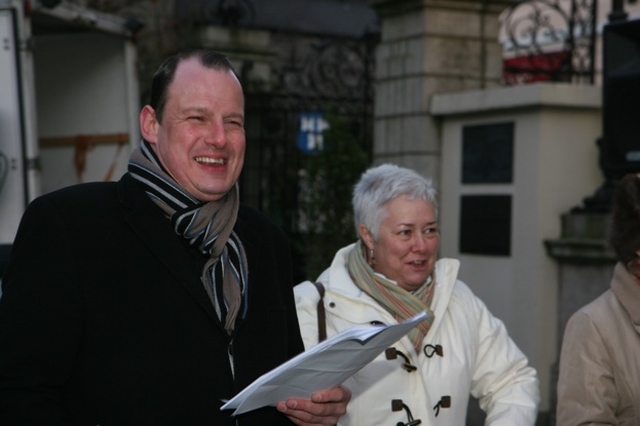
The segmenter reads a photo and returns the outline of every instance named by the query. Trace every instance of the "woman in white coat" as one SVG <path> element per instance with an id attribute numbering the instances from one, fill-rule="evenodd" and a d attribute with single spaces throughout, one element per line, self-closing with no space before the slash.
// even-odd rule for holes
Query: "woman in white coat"
<path id="1" fill-rule="evenodd" d="M 319 323 L 325 325 L 328 338 L 353 325 L 378 324 L 395 324 L 425 310 L 430 318 L 345 382 L 354 395 L 340 424 L 358 426 L 465 425 L 469 395 L 476 397 L 487 416 L 485 425 L 525 426 L 535 424 L 539 400 L 539 386 L 536 372 L 509 336 L 502 322 L 491 315 L 487 308 L 457 276 L 459 261 L 452 259 L 437 259 L 439 240 L 435 190 L 430 181 L 411 170 L 391 165 L 382 165 L 365 171 L 354 190 L 353 205 L 358 241 L 338 251 L 331 265 L 317 280 L 324 288 L 323 299 L 313 282 L 307 281 L 295 287 L 298 316 L 306 349 L 319 342 Z M 318 302 L 326 313 L 325 321 L 318 321 Z"/>

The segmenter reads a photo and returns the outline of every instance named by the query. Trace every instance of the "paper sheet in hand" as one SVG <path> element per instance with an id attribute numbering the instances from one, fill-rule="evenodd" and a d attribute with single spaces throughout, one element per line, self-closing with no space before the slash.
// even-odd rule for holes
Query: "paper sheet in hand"
<path id="1" fill-rule="evenodd" d="M 236 409 L 232 415 L 238 415 L 268 405 L 274 406 L 278 402 L 293 397 L 309 398 L 313 392 L 331 388 L 340 384 L 377 357 L 381 353 L 396 342 L 427 317 L 427 313 L 423 312 L 402 323 L 389 326 L 355 326 L 345 330 L 302 353 L 257 379 L 233 398 L 224 404 L 221 409 Z"/>

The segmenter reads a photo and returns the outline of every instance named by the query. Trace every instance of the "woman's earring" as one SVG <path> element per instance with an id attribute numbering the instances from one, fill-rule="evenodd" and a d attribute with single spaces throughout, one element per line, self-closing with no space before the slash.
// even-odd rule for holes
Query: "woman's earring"
<path id="1" fill-rule="evenodd" d="M 374 267 L 376 263 L 375 260 L 374 251 L 375 250 L 371 249 L 370 250 L 369 262 L 368 262 L 370 266 Z"/>

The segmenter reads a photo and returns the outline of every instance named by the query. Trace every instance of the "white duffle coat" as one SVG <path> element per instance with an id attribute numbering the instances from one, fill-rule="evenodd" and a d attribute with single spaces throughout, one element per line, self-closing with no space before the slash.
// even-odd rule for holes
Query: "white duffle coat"
<path id="1" fill-rule="evenodd" d="M 432 308 L 435 320 L 418 353 L 406 336 L 393 346 L 408 357 L 417 370 L 410 373 L 402 368 L 403 357 L 388 360 L 383 353 L 344 383 L 352 392 L 353 396 L 348 406 L 347 414 L 341 418 L 340 425 L 362 426 L 366 425 L 395 426 L 400 422 L 408 423 L 407 410 L 392 411 L 392 400 L 400 400 L 411 412 L 414 419 L 420 419 L 422 426 L 434 425 L 465 426 L 469 394 L 479 399 L 479 406 L 488 414 L 485 425 L 524 426 L 535 424 L 539 400 L 539 386 L 536 371 L 528 365 L 528 360 L 509 336 L 503 323 L 492 315 L 482 301 L 462 282 L 457 279 L 459 261 L 452 259 L 439 259 L 435 267 L 436 285 Z M 323 303 L 325 307 L 328 338 L 351 326 L 375 323 L 396 324 L 396 320 L 372 298 L 360 290 L 352 281 L 346 268 L 347 254 L 356 245 L 352 244 L 338 251 L 329 269 L 323 272 L 318 279 L 326 289 Z M 313 283 L 307 281 L 295 286 L 297 312 L 306 349 L 318 344 L 317 306 L 320 296 Z M 439 346 L 443 355 L 438 355 L 435 350 Z"/>

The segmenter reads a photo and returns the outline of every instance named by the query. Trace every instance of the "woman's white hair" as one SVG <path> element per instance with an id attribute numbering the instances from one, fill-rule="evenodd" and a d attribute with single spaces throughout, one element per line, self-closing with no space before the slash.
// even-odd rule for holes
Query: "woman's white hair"
<path id="1" fill-rule="evenodd" d="M 422 200 L 430 203 L 434 207 L 437 216 L 437 192 L 433 185 L 432 180 L 424 177 L 413 170 L 390 164 L 383 164 L 365 171 L 358 182 L 354 187 L 352 201 L 356 234 L 360 225 L 364 224 L 373 236 L 374 240 L 378 239 L 380 223 L 384 220 L 385 211 L 384 207 L 386 203 L 398 197 L 405 195 L 412 199 Z"/>

